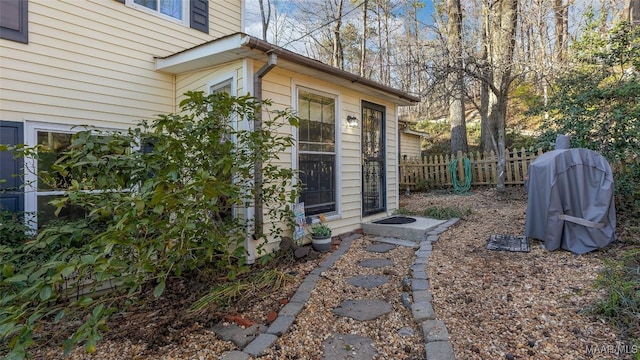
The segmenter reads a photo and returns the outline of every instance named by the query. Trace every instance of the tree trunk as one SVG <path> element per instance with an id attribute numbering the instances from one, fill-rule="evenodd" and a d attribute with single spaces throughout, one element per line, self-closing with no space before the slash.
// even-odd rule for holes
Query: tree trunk
<path id="1" fill-rule="evenodd" d="M 603 16 L 605 20 L 608 16 L 609 12 L 608 6 L 610 1 L 608 0 L 601 0 L 600 9 L 600 16 Z M 607 21 L 601 21 L 600 24 L 600 33 L 605 37 L 608 31 L 607 28 Z"/>
<path id="2" fill-rule="evenodd" d="M 495 131 L 493 130 L 496 128 L 489 118 L 489 95 L 490 91 L 488 83 L 490 80 L 490 73 L 488 68 L 486 65 L 488 61 L 488 39 L 489 25 L 488 8 L 485 2 L 482 6 L 481 44 L 481 52 L 480 56 L 481 60 L 480 73 L 480 77 L 485 80 L 480 83 L 480 101 L 481 133 L 480 146 L 483 151 L 488 153 L 492 150 L 497 151 L 494 136 Z"/>
<path id="3" fill-rule="evenodd" d="M 492 93 L 490 98 L 489 115 L 490 122 L 495 122 L 497 128 L 498 170 L 497 189 L 499 193 L 505 192 L 506 158 L 505 132 L 509 87 L 512 81 L 511 73 L 515 46 L 515 37 L 517 22 L 517 0 L 500 0 L 493 4 L 493 11 L 490 15 L 493 30 L 490 34 L 489 52 L 488 56 L 492 71 L 492 82 L 490 86 Z"/>
<path id="4" fill-rule="evenodd" d="M 264 41 L 267 41 L 267 36 L 268 28 L 270 23 L 271 11 L 271 4 L 270 0 L 266 0 L 266 10 L 265 7 L 264 0 L 259 0 L 260 10 L 261 14 L 262 28 L 262 37 Z"/>
<path id="5" fill-rule="evenodd" d="M 554 0 L 554 7 L 553 5 L 555 22 L 555 51 L 556 61 L 560 63 L 565 60 L 568 50 L 568 5 L 564 5 L 563 0 Z"/>
<path id="6" fill-rule="evenodd" d="M 367 32 L 367 20 L 368 4 L 368 0 L 364 0 L 362 7 L 363 14 L 362 17 L 362 39 L 360 49 L 360 58 L 359 75 L 363 77 L 365 76 L 365 71 L 367 51 L 366 42 L 368 30 Z"/>
<path id="7" fill-rule="evenodd" d="M 382 83 L 384 76 L 384 55 L 383 48 L 382 31 L 382 27 L 381 6 L 379 0 L 376 5 L 377 6 L 376 10 L 377 36 L 378 45 L 377 43 L 378 73 L 378 82 Z"/>
<path id="8" fill-rule="evenodd" d="M 418 14 L 420 7 L 424 5 L 422 2 L 414 1 L 406 1 L 407 14 L 405 35 L 407 36 L 407 43 L 405 55 L 409 65 L 406 69 L 406 85 L 402 89 L 410 93 L 421 94 L 423 90 L 424 66 L 425 59 L 420 56 L 422 44 L 420 38 L 420 28 Z M 417 118 L 423 117 L 423 106 L 426 101 L 422 101 L 412 107 L 412 111 Z"/>
<path id="9" fill-rule="evenodd" d="M 467 152 L 468 148 L 466 128 L 464 95 L 464 74 L 462 58 L 462 17 L 460 0 L 447 0 L 448 14 L 448 39 L 450 71 L 447 78 L 449 93 L 449 116 L 451 127 L 451 148 L 452 154 L 456 154 L 458 151 Z"/>
<path id="10" fill-rule="evenodd" d="M 631 24 L 636 26 L 640 26 L 640 0 L 625 0 L 624 13 L 623 15 L 625 20 Z"/>
<path id="11" fill-rule="evenodd" d="M 343 0 L 339 0 L 337 4 L 338 6 L 336 12 L 336 20 L 334 25 L 333 34 L 333 44 L 332 65 L 340 69 L 344 69 L 344 57 L 342 45 L 341 40 L 341 27 L 342 23 L 341 21 L 342 17 L 343 5 Z"/>
<path id="12" fill-rule="evenodd" d="M 505 189 L 506 160 L 505 129 L 506 119 L 507 94 L 499 95 L 492 92 L 490 95 L 490 99 L 489 114 L 490 124 L 495 125 L 495 136 L 492 136 L 495 152 L 494 152 L 497 157 L 497 189 L 499 193 L 503 193 Z"/>
<path id="13" fill-rule="evenodd" d="M 386 72 L 384 80 L 384 84 L 391 87 L 391 53 L 390 34 L 389 30 L 390 14 L 389 4 L 387 3 L 385 6 L 385 19 L 384 23 L 385 45 L 385 62 Z"/>

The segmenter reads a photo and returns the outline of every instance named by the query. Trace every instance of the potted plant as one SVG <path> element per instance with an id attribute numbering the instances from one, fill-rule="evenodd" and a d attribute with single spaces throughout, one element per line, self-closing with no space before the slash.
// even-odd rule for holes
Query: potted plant
<path id="1" fill-rule="evenodd" d="M 321 222 L 310 225 L 310 229 L 311 236 L 311 241 L 313 249 L 319 252 L 325 252 L 329 250 L 331 246 L 331 228 L 327 225 Z"/>

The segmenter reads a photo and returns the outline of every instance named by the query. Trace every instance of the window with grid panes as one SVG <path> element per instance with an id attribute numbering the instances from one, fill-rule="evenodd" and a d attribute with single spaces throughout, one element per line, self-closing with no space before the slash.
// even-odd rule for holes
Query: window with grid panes
<path id="1" fill-rule="evenodd" d="M 65 219 L 69 220 L 82 217 L 90 210 L 71 205 L 66 205 L 56 214 L 56 207 L 50 202 L 64 195 L 69 187 L 69 179 L 51 171 L 56 163 L 71 146 L 75 135 L 81 132 L 89 136 L 99 136 L 104 139 L 108 139 L 108 135 L 102 134 L 94 134 L 80 129 L 65 125 L 43 124 L 32 125 L 28 123 L 27 130 L 28 143 L 40 145 L 37 158 L 25 158 L 26 197 L 25 202 L 25 210 L 30 216 L 31 226 L 35 229 L 40 228 L 55 219 Z M 116 189 L 102 188 L 87 190 L 98 192 L 107 190 L 130 191 L 129 188 Z M 127 183 L 129 178 L 126 174 L 115 173 L 111 176 L 124 178 L 123 183 Z M 44 173 L 50 173 L 46 181 L 40 176 Z M 125 148 L 122 152 L 129 152 L 132 148 Z"/>
<path id="2" fill-rule="evenodd" d="M 305 204 L 305 215 L 311 215 L 324 214 L 336 211 L 336 99 L 326 95 L 300 89 L 298 95 L 297 113 L 300 120 L 298 131 L 298 168 L 302 185 L 302 191 L 299 200 Z"/>

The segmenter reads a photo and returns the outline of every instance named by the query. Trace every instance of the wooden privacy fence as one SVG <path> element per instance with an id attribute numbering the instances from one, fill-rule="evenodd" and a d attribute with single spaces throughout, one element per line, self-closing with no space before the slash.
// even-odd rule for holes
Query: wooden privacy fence
<path id="1" fill-rule="evenodd" d="M 471 185 L 497 185 L 497 169 L 498 157 L 493 151 L 489 153 L 478 152 L 466 154 L 459 152 L 456 156 L 448 155 L 427 156 L 420 158 L 410 158 L 401 162 L 399 166 L 400 182 L 400 188 L 416 190 L 432 188 L 444 188 L 453 186 L 452 176 L 450 170 L 450 165 L 454 161 L 457 183 L 465 183 L 465 162 L 471 165 L 466 172 L 471 174 Z M 517 150 L 507 150 L 506 165 L 505 185 L 523 185 L 526 177 L 529 164 L 538 156 L 543 153 L 542 149 L 523 149 Z M 464 161 L 466 157 L 468 162 Z"/>

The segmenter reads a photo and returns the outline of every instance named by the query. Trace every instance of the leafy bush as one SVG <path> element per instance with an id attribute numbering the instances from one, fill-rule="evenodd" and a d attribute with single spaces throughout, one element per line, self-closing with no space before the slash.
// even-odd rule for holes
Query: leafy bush
<path id="1" fill-rule="evenodd" d="M 623 22 L 610 31 L 606 37 L 601 36 L 596 24 L 592 23 L 585 33 L 584 37 L 575 43 L 574 50 L 578 62 L 565 74 L 556 81 L 547 107 L 537 108 L 538 112 L 546 112 L 549 116 L 542 128 L 546 130 L 540 140 L 542 146 L 552 143 L 558 134 L 565 134 L 571 136 L 571 146 L 577 148 L 587 148 L 599 152 L 609 161 L 614 169 L 616 191 L 617 211 L 625 212 L 632 218 L 639 218 L 640 200 L 640 152 L 640 86 L 640 27 L 635 27 Z"/>
<path id="2" fill-rule="evenodd" d="M 25 241 L 29 238 L 29 229 L 21 215 L 7 211 L 0 211 L 0 246 L 5 246 L 11 248 L 15 248 L 23 245 Z"/>
<path id="3" fill-rule="evenodd" d="M 610 319 L 630 339 L 640 339 L 640 322 L 638 316 L 640 313 L 640 249 L 635 249 L 627 252 L 620 261 L 608 261 L 604 270 L 600 273 L 596 283 L 596 287 L 605 291 L 605 296 L 597 302 L 594 308 L 596 312 Z"/>
<path id="4" fill-rule="evenodd" d="M 451 129 L 449 122 L 432 122 L 425 120 L 421 120 L 415 125 L 416 129 L 429 134 L 429 140 L 427 140 L 421 154 L 423 156 L 435 156 L 449 154 L 451 153 L 450 134 Z M 526 135 L 521 132 L 522 126 L 514 126 L 508 129 L 505 139 L 507 148 L 512 149 L 529 148 L 536 145 L 536 138 L 530 135 Z M 481 151 L 480 145 L 481 129 L 480 122 L 475 123 L 467 122 L 467 136 L 469 144 L 469 152 Z M 524 128 L 529 128 L 525 125 Z"/>
<path id="5" fill-rule="evenodd" d="M 418 122 L 415 126 L 417 130 L 422 131 L 429 134 L 429 139 L 426 143 L 423 151 L 422 152 L 422 156 L 428 156 L 436 154 L 447 154 L 451 152 L 450 149 L 450 124 L 445 122 L 434 122 L 426 120 L 423 120 Z"/>
<path id="6" fill-rule="evenodd" d="M 540 140 L 543 145 L 552 144 L 558 134 L 568 134 L 571 138 L 571 147 L 586 148 L 599 152 L 609 161 L 613 168 L 617 211 L 630 225 L 637 224 L 640 214 L 640 128 L 640 72 L 640 28 L 623 22 L 614 27 L 606 36 L 600 35 L 597 22 L 591 22 L 583 37 L 576 42 L 573 48 L 576 61 L 567 73 L 557 79 L 547 107 L 537 108 L 538 113 L 545 112 L 550 116 L 542 126 L 546 130 Z M 594 306 L 597 312 L 609 318 L 631 339 L 639 339 L 638 314 L 640 310 L 640 252 L 636 249 L 627 253 L 622 260 L 607 262 L 596 283 L 597 287 L 604 290 L 605 296 Z"/>
<path id="7" fill-rule="evenodd" d="M 86 217 L 73 222 L 59 221 L 47 225 L 36 238 L 13 250 L 0 253 L 3 266 L 0 280 L 0 352 L 9 352 L 9 358 L 23 358 L 34 341 L 34 333 L 45 324 L 58 324 L 62 321 L 81 324 L 65 333 L 64 348 L 69 351 L 77 344 L 83 344 L 88 352 L 92 352 L 106 329 L 106 321 L 124 299 L 135 297 L 144 284 L 152 283 L 154 297 L 161 297 L 168 280 L 203 268 L 214 269 L 220 278 L 232 279 L 248 270 L 244 240 L 252 237 L 260 244 L 282 235 L 292 217 L 291 205 L 296 197 L 296 188 L 292 185 L 293 171 L 276 165 L 274 159 L 293 144 L 292 136 L 277 133 L 279 126 L 297 125 L 297 119 L 288 112 L 271 112 L 258 131 L 235 129 L 232 122 L 242 119 L 253 120 L 266 102 L 260 103 L 250 97 L 232 97 L 224 93 L 206 96 L 201 92 L 189 92 L 181 103 L 182 113 L 163 115 L 149 123 L 145 122 L 125 133 L 83 130 L 73 136 L 70 148 L 53 164 L 49 173 L 38 174 L 40 179 L 65 186 L 67 191 L 53 202 L 59 211 L 68 205 L 86 209 Z M 235 209 L 250 207 L 257 196 L 264 203 L 268 229 L 255 233 L 256 224 L 241 216 L 233 216 Z M 262 182 L 254 185 L 254 163 L 262 162 Z M 37 148 L 16 148 L 20 154 L 37 156 Z M 116 285 L 106 296 L 98 297 L 96 293 L 108 284 Z M 132 151 L 132 145 L 143 149 L 153 147 L 152 151 Z"/>
<path id="8" fill-rule="evenodd" d="M 446 220 L 454 218 L 463 218 L 467 215 L 470 215 L 473 211 L 469 208 L 465 209 L 461 209 L 456 207 L 428 207 L 421 211 L 412 211 L 405 209 L 400 209 L 395 213 L 403 215 L 411 215 L 427 217 L 442 220 Z"/>

